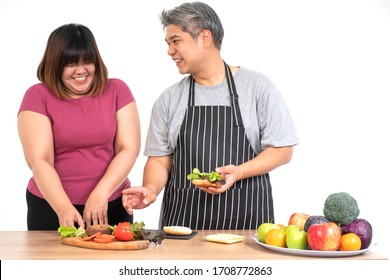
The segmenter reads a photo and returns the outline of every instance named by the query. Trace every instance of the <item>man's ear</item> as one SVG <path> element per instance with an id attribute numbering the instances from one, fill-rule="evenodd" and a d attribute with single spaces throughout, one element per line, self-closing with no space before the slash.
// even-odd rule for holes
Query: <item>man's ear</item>
<path id="1" fill-rule="evenodd" d="M 204 29 L 200 34 L 200 39 L 203 44 L 203 47 L 206 48 L 210 47 L 213 43 L 213 37 L 211 31 Z"/>

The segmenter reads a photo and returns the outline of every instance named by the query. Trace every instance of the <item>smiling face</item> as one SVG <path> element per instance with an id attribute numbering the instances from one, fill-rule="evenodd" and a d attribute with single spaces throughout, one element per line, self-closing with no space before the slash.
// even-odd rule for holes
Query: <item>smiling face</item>
<path id="1" fill-rule="evenodd" d="M 176 25 L 169 25 L 166 29 L 166 37 L 165 39 L 168 45 L 168 55 L 172 57 L 176 64 L 181 74 L 193 74 L 196 70 L 197 66 L 202 59 L 204 50 L 202 40 L 199 40 L 199 35 L 197 40 L 194 40 L 190 33 L 182 31 L 180 27 Z"/>
<path id="2" fill-rule="evenodd" d="M 94 63 L 91 63 L 87 61 L 83 61 L 82 58 L 77 64 L 75 63 L 68 64 L 64 67 L 61 78 L 64 85 L 68 91 L 68 94 L 73 98 L 78 98 L 88 93 L 90 89 L 94 79 L 95 71 L 95 67 Z"/>

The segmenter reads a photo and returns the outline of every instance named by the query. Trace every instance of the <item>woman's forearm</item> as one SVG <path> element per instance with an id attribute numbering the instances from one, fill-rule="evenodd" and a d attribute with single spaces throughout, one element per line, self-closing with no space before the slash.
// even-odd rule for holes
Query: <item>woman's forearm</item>
<path id="1" fill-rule="evenodd" d="M 96 186 L 94 192 L 102 192 L 107 200 L 111 195 L 123 182 L 127 178 L 135 163 L 140 151 L 140 124 L 137 106 L 135 102 L 132 102 L 122 108 L 118 111 L 116 116 L 117 126 L 117 132 L 115 138 L 115 156 L 110 163 L 105 173 Z"/>
<path id="2" fill-rule="evenodd" d="M 119 152 L 113 159 L 107 169 L 107 170 L 96 186 L 94 190 L 95 191 L 103 192 L 108 201 L 108 199 L 115 190 L 122 184 L 129 174 L 135 163 L 139 153 L 139 149 L 133 148 L 135 149 L 124 150 Z"/>
<path id="3" fill-rule="evenodd" d="M 57 173 L 52 164 L 46 161 L 42 160 L 30 164 L 32 171 L 34 179 L 40 191 L 46 200 L 57 214 L 61 213 L 63 209 L 73 206 L 71 202 L 64 190 L 60 179 Z"/>

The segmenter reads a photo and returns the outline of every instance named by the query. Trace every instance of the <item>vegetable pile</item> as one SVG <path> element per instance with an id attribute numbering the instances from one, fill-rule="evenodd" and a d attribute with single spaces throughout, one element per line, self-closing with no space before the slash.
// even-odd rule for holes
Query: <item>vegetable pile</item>
<path id="1" fill-rule="evenodd" d="M 77 228 L 75 226 L 69 227 L 61 226 L 57 229 L 60 234 L 60 238 L 75 237 L 79 237 L 86 241 L 93 241 L 99 243 L 109 243 L 115 240 L 120 241 L 147 240 L 157 244 L 161 244 L 164 238 L 164 233 L 161 231 L 145 230 L 144 227 L 145 226 L 144 222 L 135 222 L 132 224 L 129 222 L 123 222 L 113 226 L 106 224 L 104 232 L 100 229 L 101 225 L 97 226 L 93 226 L 89 227 L 85 230 L 85 229 L 81 227 Z M 95 227 L 99 230 L 93 230 L 93 227 Z M 105 232 L 108 229 L 110 233 Z"/>
<path id="2" fill-rule="evenodd" d="M 259 225 L 257 235 L 259 242 L 274 246 L 294 249 L 324 251 L 355 251 L 367 249 L 371 244 L 373 236 L 373 228 L 369 221 L 360 217 L 360 210 L 356 199 L 346 192 L 336 192 L 328 195 L 325 200 L 323 206 L 323 215 L 309 215 L 305 213 L 295 212 L 291 215 L 288 224 L 270 222 L 266 222 Z"/>

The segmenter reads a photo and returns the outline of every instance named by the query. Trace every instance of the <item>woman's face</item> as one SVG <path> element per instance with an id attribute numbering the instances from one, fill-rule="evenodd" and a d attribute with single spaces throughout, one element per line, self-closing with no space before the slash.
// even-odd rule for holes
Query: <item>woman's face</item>
<path id="1" fill-rule="evenodd" d="M 62 81 L 67 89 L 68 89 L 70 94 L 72 98 L 76 98 L 80 97 L 88 92 L 91 87 L 92 83 L 94 79 L 95 71 L 95 67 L 94 63 L 90 63 L 81 59 L 78 63 L 69 64 L 64 67 L 62 75 Z"/>

